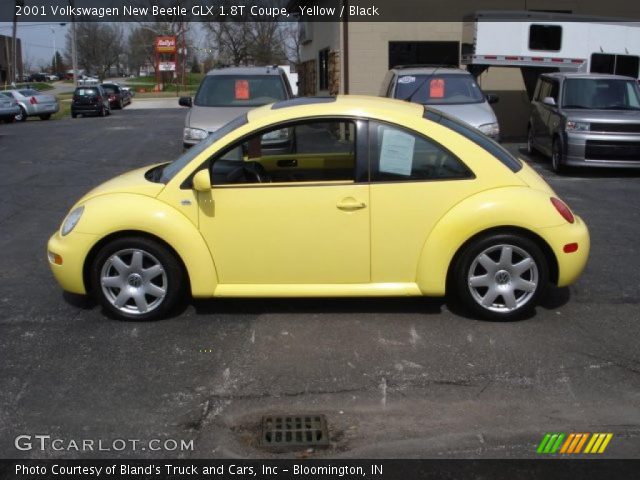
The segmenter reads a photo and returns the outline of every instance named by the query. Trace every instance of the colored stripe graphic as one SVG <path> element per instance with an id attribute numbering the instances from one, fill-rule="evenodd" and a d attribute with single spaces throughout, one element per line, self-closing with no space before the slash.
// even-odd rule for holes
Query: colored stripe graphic
<path id="1" fill-rule="evenodd" d="M 544 437 L 537 449 L 537 453 L 550 454 L 554 454 L 560 447 L 565 436 L 565 433 L 547 433 Z"/>
<path id="2" fill-rule="evenodd" d="M 606 449 L 613 436 L 613 433 L 571 433 L 567 434 L 563 433 L 546 433 L 537 448 L 537 453 L 542 454 L 578 454 L 582 453 L 589 454 L 602 454 Z M 583 449 L 586 443 L 586 448 Z"/>

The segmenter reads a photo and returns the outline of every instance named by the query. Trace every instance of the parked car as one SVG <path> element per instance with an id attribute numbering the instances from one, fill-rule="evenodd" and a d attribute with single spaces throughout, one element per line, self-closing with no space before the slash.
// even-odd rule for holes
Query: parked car
<path id="1" fill-rule="evenodd" d="M 58 100 L 55 96 L 41 92 L 37 90 L 29 88 L 19 89 L 7 90 L 2 93 L 10 94 L 17 103 L 21 111 L 15 116 L 15 120 L 20 121 L 26 121 L 29 116 L 37 116 L 43 120 L 49 120 L 52 114 L 58 112 L 59 108 Z"/>
<path id="2" fill-rule="evenodd" d="M 96 86 L 77 87 L 74 92 L 71 105 L 71 115 L 73 119 L 80 115 L 93 114 L 103 116 L 110 115 L 111 112 L 109 99 L 107 94 L 101 86 L 95 85 Z"/>
<path id="3" fill-rule="evenodd" d="M 458 68 L 435 66 L 396 66 L 387 73 L 381 88 L 380 95 L 386 97 L 409 101 L 432 107 L 466 122 L 495 140 L 500 140 L 500 131 L 497 118 L 491 106 L 498 101 L 498 97 L 492 94 L 488 95 L 484 94 L 473 76 L 468 72 Z"/>
<path id="4" fill-rule="evenodd" d="M 135 90 L 132 88 L 128 86 L 121 86 L 122 90 L 128 92 L 131 98 L 135 96 Z"/>
<path id="5" fill-rule="evenodd" d="M 211 70 L 203 79 L 197 91 L 194 100 L 190 97 L 181 97 L 178 102 L 182 106 L 191 107 L 185 119 L 185 124 L 183 134 L 183 144 L 185 148 L 191 147 L 200 141 L 235 117 L 255 107 L 294 97 L 285 72 L 279 67 L 235 67 Z"/>
<path id="6" fill-rule="evenodd" d="M 640 89 L 636 80 L 630 77 L 602 74 L 570 73 L 552 73 L 541 75 L 535 89 L 528 129 L 527 151 L 532 154 L 537 150 L 551 157 L 552 169 L 560 173 L 566 166 L 621 167 L 640 167 Z"/>
<path id="7" fill-rule="evenodd" d="M 29 75 L 28 80 L 30 82 L 46 82 L 47 80 L 47 75 L 44 73 L 36 73 Z"/>
<path id="8" fill-rule="evenodd" d="M 130 92 L 124 89 L 120 85 L 113 83 L 102 83 L 101 86 L 105 92 L 108 97 L 111 108 L 121 109 L 125 106 L 131 103 L 131 97 Z"/>
<path id="9" fill-rule="evenodd" d="M 412 103 L 362 96 L 296 98 L 246 112 L 217 130 L 172 163 L 163 163 L 134 170 L 93 189 L 76 203 L 48 243 L 48 261 L 55 277 L 65 291 L 94 295 L 107 312 L 121 318 L 148 320 L 168 314 L 188 289 L 194 297 L 407 296 L 450 296 L 475 315 L 503 321 L 520 317 L 533 309 L 549 282 L 563 287 L 575 282 L 585 267 L 590 247 L 587 227 L 531 167 L 467 124 L 435 110 Z M 261 148 L 263 138 L 277 135 L 285 128 L 296 132 L 295 150 L 286 155 L 272 155 Z"/>
<path id="10" fill-rule="evenodd" d="M 9 123 L 13 122 L 16 116 L 20 114 L 20 108 L 15 100 L 12 95 L 7 92 L 0 92 L 0 120 Z"/>

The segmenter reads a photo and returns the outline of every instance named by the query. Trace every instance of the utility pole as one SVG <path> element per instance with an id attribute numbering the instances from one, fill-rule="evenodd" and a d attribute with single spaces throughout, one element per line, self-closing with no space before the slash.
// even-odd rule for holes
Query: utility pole
<path id="1" fill-rule="evenodd" d="M 72 10 L 71 18 L 72 46 L 72 61 L 73 77 L 73 81 L 74 87 L 77 87 L 77 67 L 78 69 L 77 60 L 76 35 L 75 16 L 73 12 L 74 8 L 74 0 L 69 0 L 69 4 Z"/>
<path id="2" fill-rule="evenodd" d="M 18 8 L 15 8 L 14 13 L 13 21 L 12 40 L 12 60 L 11 67 L 9 70 L 9 75 L 12 84 L 16 81 L 18 68 L 17 67 L 17 15 Z M 24 0 L 16 0 L 15 5 L 22 7 L 24 6 Z"/>

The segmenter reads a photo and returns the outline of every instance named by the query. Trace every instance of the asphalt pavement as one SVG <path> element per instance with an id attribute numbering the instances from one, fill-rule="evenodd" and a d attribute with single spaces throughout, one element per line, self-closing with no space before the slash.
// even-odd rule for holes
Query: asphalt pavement
<path id="1" fill-rule="evenodd" d="M 267 458 L 281 456 L 391 458 L 491 458 L 536 457 L 535 449 L 546 432 L 610 432 L 615 434 L 604 455 L 609 458 L 640 457 L 640 276 L 638 239 L 640 235 L 640 172 L 583 170 L 561 178 L 550 171 L 548 161 L 538 156 L 528 160 L 590 226 L 593 253 L 583 276 L 574 287 L 552 290 L 532 318 L 512 323 L 493 323 L 465 318 L 442 299 L 245 299 L 193 301 L 176 317 L 152 323 L 123 322 L 110 319 L 93 303 L 63 294 L 48 270 L 45 245 L 77 197 L 110 177 L 145 164 L 171 160 L 181 153 L 181 133 L 185 110 L 171 109 L 125 109 L 105 118 L 81 118 L 0 126 L 0 458 L 193 457 Z M 257 438 L 262 414 L 325 413 L 332 442 L 328 449 L 299 453 L 274 453 L 261 449 Z M 70 440 L 101 440 L 112 446 L 114 439 L 193 441 L 193 449 L 77 451 L 72 448 L 16 449 L 15 440 L 18 435 L 49 435 L 68 447 Z M 524 156 L 517 143 L 507 147 Z"/>

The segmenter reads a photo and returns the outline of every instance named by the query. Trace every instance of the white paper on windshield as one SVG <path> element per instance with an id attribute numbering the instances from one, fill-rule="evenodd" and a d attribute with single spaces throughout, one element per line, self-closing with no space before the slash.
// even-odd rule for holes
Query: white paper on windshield
<path id="1" fill-rule="evenodd" d="M 380 172 L 406 176 L 410 176 L 412 169 L 412 163 L 414 152 L 415 138 L 411 135 L 395 130 L 389 129 L 385 129 L 383 135 L 380 157 L 379 168 Z"/>

